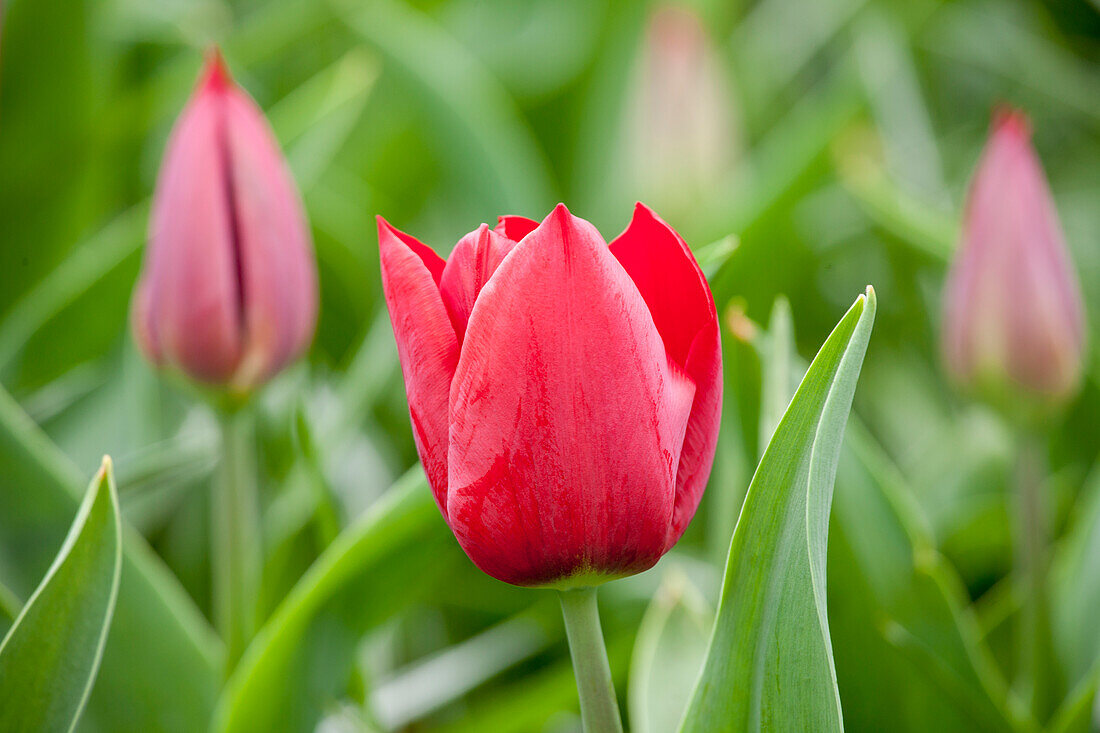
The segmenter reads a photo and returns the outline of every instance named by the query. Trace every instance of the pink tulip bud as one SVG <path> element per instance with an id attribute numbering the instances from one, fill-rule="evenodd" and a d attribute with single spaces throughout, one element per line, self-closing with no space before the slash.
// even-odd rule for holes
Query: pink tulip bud
<path id="1" fill-rule="evenodd" d="M 503 217 L 495 230 L 484 225 L 461 240 L 446 263 L 430 248 L 378 219 L 383 284 L 405 379 L 414 438 L 438 506 L 465 552 L 486 573 L 514 585 L 568 587 L 590 585 L 650 568 L 679 539 L 698 506 L 714 457 L 721 405 L 722 383 L 718 320 L 707 282 L 682 238 L 641 203 L 628 229 L 608 246 L 594 227 L 559 206 L 540 224 L 521 217 Z"/>
<path id="2" fill-rule="evenodd" d="M 631 176 L 646 197 L 655 197 L 662 206 L 683 210 L 693 206 L 731 171 L 737 144 L 737 133 L 730 85 L 704 24 L 698 15 L 685 7 L 669 6 L 659 9 L 652 15 L 645 38 L 636 89 L 629 119 Z"/>
<path id="3" fill-rule="evenodd" d="M 990 137 L 970 186 L 963 224 L 962 241 L 949 274 L 945 292 L 943 342 L 944 359 L 951 376 L 964 387 L 998 403 L 1018 403 L 1018 397 L 1052 406 L 1075 394 L 1082 374 L 1085 343 L 1084 313 L 1078 282 L 1066 249 L 1058 217 L 1039 161 L 1030 144 L 1030 126 L 1023 112 L 1005 110 L 996 115 Z"/>
<path id="4" fill-rule="evenodd" d="M 133 324 L 136 342 L 155 365 L 175 368 L 194 379 L 244 392 L 268 379 L 307 348 L 314 332 L 317 306 L 317 276 L 310 235 L 301 200 L 273 134 L 256 104 L 230 77 L 217 51 L 210 55 L 198 87 L 172 130 L 160 171 L 152 207 L 149 246 L 133 303 Z"/>

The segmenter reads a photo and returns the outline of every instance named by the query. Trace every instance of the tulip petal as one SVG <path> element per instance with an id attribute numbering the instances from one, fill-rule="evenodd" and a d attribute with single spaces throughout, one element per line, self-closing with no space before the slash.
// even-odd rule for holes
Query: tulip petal
<path id="1" fill-rule="evenodd" d="M 163 366 L 164 360 L 159 343 L 153 318 L 150 282 L 149 277 L 142 277 L 136 285 L 132 304 L 131 319 L 131 325 L 135 341 L 147 358 L 156 366 Z"/>
<path id="2" fill-rule="evenodd" d="M 234 85 L 228 85 L 222 98 L 223 135 L 229 166 L 230 203 L 234 208 L 234 228 L 244 307 L 245 350 L 235 380 L 245 388 L 266 380 L 310 345 L 317 314 L 317 276 L 310 233 L 301 199 L 275 138 L 260 109 L 246 93 Z"/>
<path id="3" fill-rule="evenodd" d="M 379 216 L 378 221 L 380 257 L 383 288 L 396 340 L 405 383 L 415 442 L 435 498 L 445 518 L 447 495 L 448 405 L 450 384 L 456 368 L 459 350 L 456 336 L 436 282 L 436 273 L 443 274 L 444 262 L 433 251 L 410 236 L 395 229 Z"/>
<path id="4" fill-rule="evenodd" d="M 462 238 L 457 244 L 447 261 L 439 285 L 441 294 L 448 311 L 460 344 L 464 337 L 469 317 L 479 293 L 505 257 L 515 245 L 514 241 L 492 230 L 485 224 Z"/>
<path id="5" fill-rule="evenodd" d="M 722 401 L 721 352 L 716 308 L 705 278 L 687 245 L 677 233 L 644 204 L 637 203 L 632 221 L 625 231 L 611 243 L 610 250 L 630 276 L 645 300 L 657 329 L 671 358 L 682 367 L 697 387 L 677 473 L 677 502 L 667 546 L 675 544 L 695 513 L 707 481 L 715 452 Z"/>
<path id="6" fill-rule="evenodd" d="M 653 565 L 665 550 L 675 497 L 676 470 L 694 390 L 691 380 L 669 359 L 642 297 L 593 227 L 560 206 L 504 260 L 475 303 L 452 386 L 447 511 L 453 531 L 470 558 L 487 573 L 512 584 L 566 586 L 640 571 Z"/>
<path id="7" fill-rule="evenodd" d="M 199 380 L 225 382 L 235 373 L 241 355 L 242 305 L 235 252 L 233 216 L 226 185 L 210 185 L 226 181 L 227 162 L 222 143 L 221 67 L 212 65 L 171 133 L 159 175 L 151 214 L 150 241 L 143 280 L 153 306 L 146 320 L 157 324 L 156 340 L 163 358 Z"/>
<path id="8" fill-rule="evenodd" d="M 539 222 L 533 220 L 526 217 L 513 215 L 506 215 L 498 217 L 498 223 L 494 230 L 498 233 L 516 242 L 518 242 L 533 230 L 539 226 Z"/>

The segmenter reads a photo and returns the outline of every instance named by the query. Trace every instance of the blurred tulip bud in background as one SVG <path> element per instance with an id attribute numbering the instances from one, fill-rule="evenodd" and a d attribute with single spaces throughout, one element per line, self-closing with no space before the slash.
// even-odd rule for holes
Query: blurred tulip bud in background
<path id="1" fill-rule="evenodd" d="M 218 52 L 211 52 L 197 88 L 172 130 L 159 173 L 151 213 L 150 238 L 141 275 L 134 296 L 132 314 L 135 337 L 142 351 L 155 365 L 175 368 L 195 380 L 244 392 L 270 378 L 309 347 L 317 316 L 317 275 L 310 234 L 300 197 L 276 140 L 258 106 L 231 79 Z"/>
<path id="2" fill-rule="evenodd" d="M 961 243 L 947 279 L 944 308 L 943 349 L 947 370 L 962 387 L 1001 406 L 1053 407 L 1074 396 L 1082 376 L 1086 337 L 1083 306 L 1076 273 L 1068 256 L 1061 227 L 1042 168 L 1030 142 L 1030 124 L 1021 111 L 1001 110 L 995 114 L 992 132 L 970 186 L 964 218 Z"/>
<path id="3" fill-rule="evenodd" d="M 639 197 L 653 201 L 658 208 L 679 214 L 690 210 L 710 188 L 721 181 L 731 170 L 737 147 L 737 133 L 730 81 L 723 72 L 722 64 L 700 17 L 688 7 L 666 6 L 653 13 L 646 33 L 639 74 L 627 124 L 630 132 L 630 149 L 628 155 Z"/>
<path id="4" fill-rule="evenodd" d="M 559 205 L 541 224 L 521 217 L 503 217 L 495 231 L 484 225 L 461 240 L 446 263 L 426 245 L 378 220 L 383 285 L 402 364 L 415 440 L 437 503 L 466 554 L 487 574 L 516 585 L 566 588 L 592 585 L 650 568 L 679 539 L 698 506 L 710 472 L 716 444 L 722 396 L 721 355 L 715 305 L 703 274 L 681 236 L 640 203 L 629 226 L 609 247 L 594 227 Z"/>

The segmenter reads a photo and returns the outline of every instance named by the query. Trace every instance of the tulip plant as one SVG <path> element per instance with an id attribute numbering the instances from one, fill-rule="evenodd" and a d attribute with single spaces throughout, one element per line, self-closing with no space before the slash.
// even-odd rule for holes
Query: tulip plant
<path id="1" fill-rule="evenodd" d="M 170 368 L 215 390 L 212 396 L 222 417 L 224 450 L 220 481 L 214 484 L 211 499 L 213 544 L 211 548 L 216 621 L 225 641 L 229 663 L 237 661 L 253 630 L 254 605 L 261 567 L 257 490 L 255 486 L 252 426 L 247 404 L 249 393 L 302 353 L 313 337 L 317 306 L 317 275 L 309 229 L 296 187 L 261 111 L 231 78 L 217 49 L 210 54 L 197 89 L 170 136 L 154 198 L 144 272 L 137 285 L 133 302 L 133 329 L 138 346 L 154 365 Z"/>
<path id="2" fill-rule="evenodd" d="M 595 228 L 560 205 L 541 222 L 505 215 L 493 231 L 484 225 L 459 241 L 446 263 L 424 244 L 378 220 L 384 286 L 403 367 L 416 443 L 438 506 L 463 550 L 484 572 L 510 584 L 558 589 L 575 664 L 585 727 L 592 731 L 622 730 L 596 608 L 595 589 L 605 582 L 649 569 L 677 542 L 698 508 L 714 457 L 721 406 L 721 357 L 716 310 L 704 276 L 680 235 L 640 203 L 628 228 L 608 246 Z"/>
<path id="3" fill-rule="evenodd" d="M 1 12 L 0 222 L 29 242 L 0 246 L 0 731 L 742 733 L 746 731 L 1084 733 L 1100 723 L 1100 394 L 1089 348 L 1097 259 L 1076 249 L 1084 220 L 1095 224 L 1095 88 L 1067 52 L 1038 37 L 1039 73 L 1065 72 L 1048 91 L 1087 122 L 1080 129 L 1039 109 L 989 104 L 992 92 L 952 63 L 992 64 L 998 25 L 967 19 L 975 0 L 932 11 L 879 1 L 836 15 L 791 0 L 760 0 L 752 8 L 537 2 L 462 15 L 473 3 L 280 3 L 243 20 L 236 7 L 60 10 L 60 0 L 19 0 Z M 120 69 L 158 62 L 154 16 L 180 14 L 180 38 L 205 35 L 221 9 L 233 16 L 225 53 L 188 52 L 153 88 L 102 105 L 107 122 L 69 147 L 56 103 L 11 103 L 51 90 L 33 89 L 6 70 L 46 68 L 75 116 L 85 107 L 59 69 L 80 66 L 64 52 L 111 27 L 112 44 L 139 37 Z M 83 145 L 147 199 L 69 255 L 21 296 L 19 255 L 50 239 L 12 212 L 49 186 L 51 215 L 98 204 L 67 196 L 57 177 Z M 57 376 L 52 361 L 94 343 L 103 313 L 114 313 L 111 351 Z M 40 164 L 12 186 L 13 136 L 51 135 L 51 146 L 26 149 Z M 929 115 L 917 76 L 936 63 L 949 105 Z M 957 159 L 942 167 L 937 126 L 966 114 L 950 138 Z M 22 23 L 46 23 L 49 55 L 37 58 Z M 346 56 L 306 81 L 314 64 L 343 47 Z M 1058 152 L 1058 139 L 1089 152 L 1077 162 Z M 813 76 L 815 88 L 790 110 L 790 99 Z"/>

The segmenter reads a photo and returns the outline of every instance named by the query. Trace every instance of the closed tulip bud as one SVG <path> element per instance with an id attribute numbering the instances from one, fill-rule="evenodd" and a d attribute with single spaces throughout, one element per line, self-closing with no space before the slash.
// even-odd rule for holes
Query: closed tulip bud
<path id="1" fill-rule="evenodd" d="M 243 393 L 271 377 L 308 347 L 315 327 L 317 306 L 317 277 L 311 239 L 301 200 L 276 140 L 255 102 L 231 80 L 218 53 L 210 55 L 198 87 L 172 130 L 160 170 L 152 206 L 149 244 L 133 303 L 133 326 L 137 344 L 153 363 L 178 370 L 195 380 Z"/>
<path id="2" fill-rule="evenodd" d="M 1082 373 L 1085 344 L 1084 312 L 1077 279 L 1066 249 L 1058 217 L 1039 161 L 1031 146 L 1029 122 L 1020 111 L 1003 111 L 996 115 L 990 137 L 970 186 L 964 218 L 961 244 L 949 274 L 945 292 L 943 346 L 946 365 L 953 378 L 965 388 L 1003 407 L 1031 409 L 1058 405 L 1076 393 Z"/>
<path id="3" fill-rule="evenodd" d="M 630 138 L 629 162 L 633 168 L 631 178 L 637 181 L 643 194 L 656 200 L 661 205 L 681 212 L 693 206 L 731 171 L 738 137 L 730 84 L 701 18 L 686 7 L 669 6 L 658 9 L 651 17 L 644 42 L 630 116 L 627 122 Z"/>
<path id="4" fill-rule="evenodd" d="M 717 437 L 722 389 L 718 320 L 706 280 L 682 238 L 649 209 L 639 203 L 630 226 L 609 246 L 595 229 L 560 205 L 540 224 L 520 217 L 503 217 L 495 230 L 484 225 L 462 239 L 446 262 L 425 245 L 378 219 L 383 284 L 403 369 L 415 441 L 438 506 L 466 554 L 486 573 L 514 585 L 566 588 L 592 585 L 649 568 L 676 542 L 695 513 L 710 471 Z"/>

